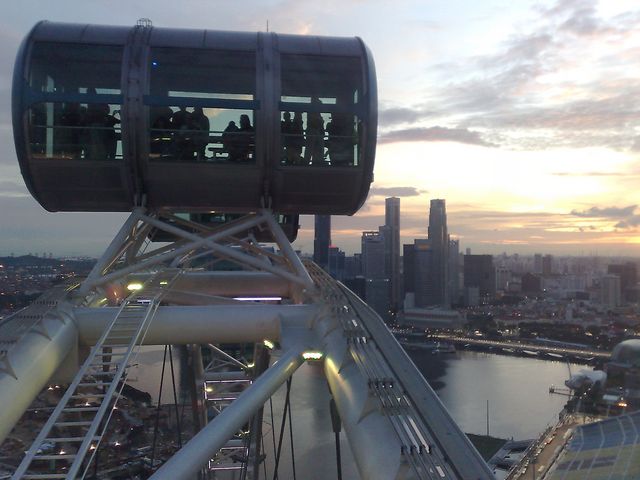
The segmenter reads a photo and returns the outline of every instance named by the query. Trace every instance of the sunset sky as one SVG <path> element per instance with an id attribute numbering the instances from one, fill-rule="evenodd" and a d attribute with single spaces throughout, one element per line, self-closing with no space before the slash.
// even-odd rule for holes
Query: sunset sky
<path id="1" fill-rule="evenodd" d="M 368 202 L 355 217 L 334 217 L 333 243 L 352 253 L 359 250 L 361 230 L 376 229 L 384 220 L 384 197 L 401 196 L 402 242 L 426 236 L 429 199 L 446 198 L 450 234 L 477 253 L 531 253 L 623 255 L 640 255 L 640 7 L 637 0 L 569 0 L 533 2 L 507 0 L 389 1 L 342 0 L 304 1 L 166 1 L 28 0 L 4 4 L 0 29 L 0 255 L 51 252 L 61 255 L 99 255 L 124 218 L 122 214 L 49 214 L 28 195 L 16 162 L 10 119 L 10 88 L 14 57 L 20 41 L 38 20 L 132 25 L 141 17 L 149 17 L 156 26 L 167 26 L 252 31 L 269 29 L 281 33 L 360 36 L 373 52 L 377 67 L 380 120 L 375 179 Z M 305 216 L 296 248 L 312 251 L 313 220 Z"/>

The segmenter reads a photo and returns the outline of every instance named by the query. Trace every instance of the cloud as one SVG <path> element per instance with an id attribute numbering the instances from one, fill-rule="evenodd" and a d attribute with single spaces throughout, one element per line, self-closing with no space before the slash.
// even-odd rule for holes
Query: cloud
<path id="1" fill-rule="evenodd" d="M 4 180 L 0 182 L 0 197 L 29 197 L 30 195 L 24 184 L 12 181 Z"/>
<path id="2" fill-rule="evenodd" d="M 401 197 L 415 197 L 427 192 L 427 191 L 418 189 L 414 187 L 372 187 L 370 190 L 370 196 Z"/>
<path id="3" fill-rule="evenodd" d="M 447 141 L 491 147 L 496 145 L 486 141 L 480 136 L 480 133 L 464 129 L 435 126 L 433 127 L 419 127 L 392 131 L 381 134 L 378 139 L 378 144 L 386 144 L 404 142 L 443 141 Z"/>
<path id="4" fill-rule="evenodd" d="M 399 107 L 391 107 L 389 108 L 384 108 L 379 111 L 379 123 L 381 127 L 387 127 L 400 124 L 414 123 L 434 113 L 419 108 Z"/>
<path id="5" fill-rule="evenodd" d="M 609 207 L 601 208 L 595 206 L 583 211 L 573 210 L 571 211 L 571 215 L 585 218 L 597 217 L 598 218 L 622 218 L 632 216 L 638 205 L 631 205 L 626 207 Z"/>
<path id="6" fill-rule="evenodd" d="M 559 0 L 551 8 L 535 7 L 525 27 L 502 42 L 499 51 L 437 66 L 434 81 L 419 106 L 397 106 L 389 111 L 385 121 L 417 126 L 428 115 L 441 124 L 454 124 L 460 129 L 471 131 L 482 130 L 482 141 L 496 143 L 506 148 L 536 150 L 567 147 L 573 148 L 602 147 L 623 151 L 640 151 L 637 129 L 640 112 L 640 86 L 635 69 L 629 68 L 640 54 L 636 40 L 640 25 L 640 9 L 607 18 L 599 14 L 597 0 Z"/>
<path id="7" fill-rule="evenodd" d="M 630 174 L 619 172 L 555 172 L 550 175 L 557 176 L 569 176 L 592 177 L 616 177 L 620 176 L 621 177 L 626 177 Z"/>

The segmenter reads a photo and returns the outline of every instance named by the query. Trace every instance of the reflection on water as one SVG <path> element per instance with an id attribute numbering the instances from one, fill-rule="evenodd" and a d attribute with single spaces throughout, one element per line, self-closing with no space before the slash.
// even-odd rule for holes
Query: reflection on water
<path id="1" fill-rule="evenodd" d="M 140 348 L 138 355 L 133 361 L 133 365 L 129 370 L 128 384 L 137 389 L 149 393 L 154 404 L 158 402 L 160 382 L 162 371 L 165 347 L 163 346 L 145 346 Z M 182 365 L 181 361 L 185 356 L 181 353 L 184 347 L 176 346 L 172 346 L 172 353 L 176 391 L 180 402 L 180 392 L 186 390 L 179 387 L 183 384 Z M 165 366 L 164 379 L 162 390 L 161 400 L 162 404 L 174 404 L 170 357 L 167 351 Z"/>
<path id="2" fill-rule="evenodd" d="M 424 363 L 429 363 L 429 359 L 419 358 L 413 359 L 428 380 L 435 379 L 442 383 L 439 388 L 435 385 L 439 396 L 461 429 L 467 433 L 486 434 L 486 419 L 487 399 L 489 402 L 489 430 L 491 435 L 503 438 L 527 439 L 537 437 L 548 424 L 557 422 L 559 413 L 567 400 L 566 396 L 549 394 L 548 390 L 551 385 L 562 386 L 569 377 L 569 369 L 566 363 L 464 351 L 434 359 L 429 368 L 424 368 Z M 588 366 L 571 364 L 572 373 Z"/>

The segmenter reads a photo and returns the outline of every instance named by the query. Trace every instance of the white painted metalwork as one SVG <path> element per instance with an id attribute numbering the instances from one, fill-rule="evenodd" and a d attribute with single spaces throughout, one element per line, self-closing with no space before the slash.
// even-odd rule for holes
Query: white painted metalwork
<path id="1" fill-rule="evenodd" d="M 44 474 L 51 475 L 63 474 L 64 478 L 73 480 L 79 475 L 83 477 L 90 460 L 85 465 L 84 460 L 92 445 L 95 453 L 108 424 L 117 395 L 122 388 L 120 382 L 125 375 L 126 369 L 149 325 L 159 304 L 165 286 L 169 287 L 180 271 L 164 270 L 148 280 L 146 284 L 124 301 L 117 315 L 104 331 L 55 409 L 35 440 L 13 476 L 12 480 L 39 478 Z M 77 450 L 67 452 L 62 450 L 53 454 L 42 454 L 44 443 L 59 445 L 64 443 L 77 445 Z M 58 461 L 71 461 L 69 468 L 63 471 Z M 29 470 L 35 463 L 39 464 L 38 474 L 30 474 Z M 57 434 L 51 435 L 54 428 L 59 431 L 70 431 L 61 437 Z"/>

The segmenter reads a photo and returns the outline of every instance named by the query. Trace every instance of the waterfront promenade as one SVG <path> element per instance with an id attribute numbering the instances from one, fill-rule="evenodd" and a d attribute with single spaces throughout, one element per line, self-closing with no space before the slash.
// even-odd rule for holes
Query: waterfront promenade
<path id="1" fill-rule="evenodd" d="M 426 337 L 429 339 L 456 344 L 456 345 L 481 347 L 484 349 L 501 349 L 507 353 L 520 353 L 526 355 L 530 355 L 545 354 L 553 356 L 557 356 L 558 359 L 567 357 L 573 359 L 592 360 L 596 359 L 605 360 L 609 359 L 611 352 L 591 349 L 581 349 L 573 347 L 554 346 L 544 345 L 516 340 L 492 340 L 467 336 L 454 335 L 448 334 L 433 334 Z"/>

